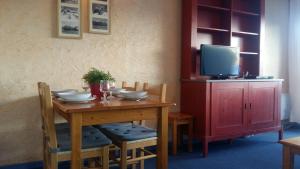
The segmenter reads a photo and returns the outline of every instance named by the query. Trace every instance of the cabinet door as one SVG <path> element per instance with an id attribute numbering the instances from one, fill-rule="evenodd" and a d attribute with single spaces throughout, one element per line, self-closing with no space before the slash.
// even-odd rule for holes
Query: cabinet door
<path id="1" fill-rule="evenodd" d="M 235 83 L 235 82 L 224 83 L 218 82 L 220 83 L 212 83 L 212 93 L 211 104 L 212 134 L 215 136 L 220 136 L 224 135 L 228 136 L 238 134 L 246 131 L 247 124 L 246 121 L 246 107 L 245 107 L 248 97 L 248 82 L 239 82 Z"/>
<path id="2" fill-rule="evenodd" d="M 279 98 L 279 83 L 275 82 L 249 82 L 249 115 L 247 119 L 248 119 L 248 127 L 253 130 L 258 129 L 272 127 L 279 125 L 279 114 L 278 110 Z"/>

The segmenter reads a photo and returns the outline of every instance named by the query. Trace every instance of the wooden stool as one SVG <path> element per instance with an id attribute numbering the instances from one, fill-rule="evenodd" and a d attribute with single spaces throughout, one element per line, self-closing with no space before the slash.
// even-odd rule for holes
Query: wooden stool
<path id="1" fill-rule="evenodd" d="M 192 148 L 193 130 L 193 116 L 189 115 L 190 114 L 178 113 L 169 113 L 168 117 L 169 121 L 169 122 L 172 126 L 173 134 L 172 132 L 173 147 L 172 151 L 173 155 L 176 155 L 177 151 L 177 132 L 178 126 L 183 125 L 188 125 L 188 148 L 189 152 L 192 152 Z M 181 135 L 181 131 L 179 134 Z"/>
<path id="2" fill-rule="evenodd" d="M 283 146 L 283 164 L 282 168 L 285 169 L 293 169 L 294 167 L 294 155 L 296 154 L 300 154 L 300 137 L 294 137 L 296 138 L 291 138 L 283 140 L 280 141 L 280 142 Z"/>

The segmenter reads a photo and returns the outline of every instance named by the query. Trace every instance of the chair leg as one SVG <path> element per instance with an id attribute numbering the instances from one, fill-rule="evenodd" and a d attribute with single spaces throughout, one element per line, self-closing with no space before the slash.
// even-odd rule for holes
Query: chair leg
<path id="1" fill-rule="evenodd" d="M 55 154 L 51 153 L 50 158 L 50 168 L 53 169 L 58 169 L 58 159 L 57 154 Z"/>
<path id="2" fill-rule="evenodd" d="M 144 169 L 144 160 L 141 160 L 140 163 L 140 169 Z M 144 155 L 144 151 L 139 152 L 141 153 L 140 156 L 143 157 Z M 142 150 L 144 150 L 144 147 L 141 147 Z"/>
<path id="3" fill-rule="evenodd" d="M 48 150 L 45 138 L 43 138 L 43 169 L 48 169 L 48 164 L 49 166 L 48 161 Z"/>
<path id="4" fill-rule="evenodd" d="M 136 149 L 132 149 L 132 159 L 135 159 L 136 157 Z M 132 165 L 132 169 L 136 169 L 136 163 L 133 163 Z"/>
<path id="5" fill-rule="evenodd" d="M 102 155 L 102 168 L 105 169 L 109 169 L 109 146 L 104 146 L 106 147 L 103 147 L 102 151 L 100 152 L 102 152 L 101 157 Z"/>
<path id="6" fill-rule="evenodd" d="M 193 122 L 192 119 L 188 126 L 189 127 L 188 131 L 189 129 L 188 134 L 188 148 L 189 152 L 192 152 L 192 147 L 193 133 Z"/>
<path id="7" fill-rule="evenodd" d="M 120 168 L 123 169 L 127 169 L 127 144 L 126 142 L 122 142 L 121 151 L 120 159 L 121 157 L 120 162 Z"/>
<path id="8" fill-rule="evenodd" d="M 172 134 L 173 138 L 173 146 L 172 151 L 173 155 L 176 155 L 177 153 L 177 138 L 178 140 L 177 135 L 177 122 L 175 119 L 172 124 L 174 125 L 172 126 L 173 132 Z"/>

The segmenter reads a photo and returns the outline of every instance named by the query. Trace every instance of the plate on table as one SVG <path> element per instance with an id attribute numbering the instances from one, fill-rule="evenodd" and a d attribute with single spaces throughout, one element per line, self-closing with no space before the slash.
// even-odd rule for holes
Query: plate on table
<path id="1" fill-rule="evenodd" d="M 121 95 L 125 97 L 126 98 L 141 98 L 145 96 L 147 96 L 147 92 L 145 91 L 121 91 L 120 94 Z"/>
<path id="2" fill-rule="evenodd" d="M 64 95 L 68 95 L 73 94 L 78 92 L 78 90 L 74 89 L 65 89 L 65 90 L 51 91 L 54 96 L 59 96 L 57 97 Z"/>
<path id="3" fill-rule="evenodd" d="M 110 88 L 109 91 L 111 91 L 113 95 L 117 95 L 121 93 L 119 92 L 122 92 L 126 90 L 127 89 L 119 88 Z"/>
<path id="4" fill-rule="evenodd" d="M 59 97 L 65 100 L 84 100 L 88 99 L 92 97 L 90 92 L 78 92 L 74 93 L 64 94 L 62 96 L 59 92 L 58 95 Z"/>
<path id="5" fill-rule="evenodd" d="M 145 96 L 137 97 L 130 97 L 122 96 L 123 99 L 133 101 L 138 101 L 148 98 L 148 95 L 143 95 Z"/>
<path id="6" fill-rule="evenodd" d="M 76 98 L 78 99 L 72 98 L 74 99 L 68 99 L 58 98 L 58 100 L 69 103 L 86 103 L 90 101 L 92 101 L 96 99 L 96 97 L 90 97 L 88 98 L 80 99 Z"/>

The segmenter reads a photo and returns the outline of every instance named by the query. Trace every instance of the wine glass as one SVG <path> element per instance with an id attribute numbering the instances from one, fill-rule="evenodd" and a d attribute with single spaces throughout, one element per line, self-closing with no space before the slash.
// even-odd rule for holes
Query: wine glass
<path id="1" fill-rule="evenodd" d="M 100 92 L 102 96 L 101 103 L 108 103 L 107 97 L 110 87 L 109 81 L 103 80 L 101 81 L 100 82 Z"/>

